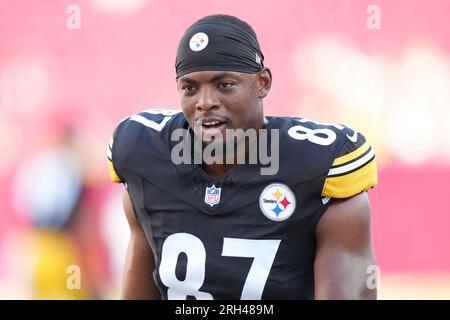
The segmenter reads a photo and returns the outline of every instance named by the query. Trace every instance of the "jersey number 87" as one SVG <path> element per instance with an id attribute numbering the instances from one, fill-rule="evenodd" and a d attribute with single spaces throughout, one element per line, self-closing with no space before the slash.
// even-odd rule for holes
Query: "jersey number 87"
<path id="1" fill-rule="evenodd" d="M 185 233 L 177 233 L 171 235 L 165 240 L 162 248 L 161 259 L 159 270 L 160 277 L 163 284 L 168 287 L 167 294 L 168 299 L 180 300 L 185 299 L 189 296 L 193 296 L 197 299 L 208 300 L 213 300 L 211 293 L 199 291 L 205 280 L 206 251 L 203 242 L 197 237 L 191 234 Z M 223 244 L 222 256 L 250 258 L 254 259 L 246 278 L 240 298 L 243 300 L 252 300 L 261 299 L 262 294 L 281 240 L 269 240 L 265 239 L 257 240 L 250 239 L 230 238 L 224 237 Z M 179 280 L 175 273 L 178 258 L 181 253 L 185 253 L 187 257 L 186 270 L 186 275 L 184 280 Z"/>

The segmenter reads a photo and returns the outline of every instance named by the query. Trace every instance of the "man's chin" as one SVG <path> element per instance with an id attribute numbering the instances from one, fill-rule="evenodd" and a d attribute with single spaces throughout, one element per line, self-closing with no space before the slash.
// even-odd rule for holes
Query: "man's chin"
<path id="1" fill-rule="evenodd" d="M 210 137 L 206 136 L 206 137 L 204 136 L 202 140 L 202 144 L 205 146 L 209 145 L 214 146 L 224 145 L 225 144 L 225 140 L 220 136 L 219 137 L 217 136 Z"/>
<path id="2" fill-rule="evenodd" d="M 195 139 L 199 139 L 202 143 L 203 145 L 218 144 L 224 144 L 225 142 L 225 134 L 220 131 L 215 132 L 211 134 L 212 133 L 201 131 L 195 133 Z"/>

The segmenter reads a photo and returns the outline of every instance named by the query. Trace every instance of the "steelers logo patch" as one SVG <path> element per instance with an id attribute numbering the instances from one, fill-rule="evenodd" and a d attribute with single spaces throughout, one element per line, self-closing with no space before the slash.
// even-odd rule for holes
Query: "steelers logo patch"
<path id="1" fill-rule="evenodd" d="M 296 201 L 295 196 L 291 189 L 287 186 L 283 184 L 279 183 L 272 183 L 266 187 L 263 191 L 260 196 L 259 202 L 262 213 L 269 219 L 275 221 L 283 221 L 287 219 L 292 215 L 295 210 L 296 206 Z"/>
<path id="2" fill-rule="evenodd" d="M 208 44 L 209 40 L 208 36 L 204 33 L 202 32 L 198 32 L 191 37 L 189 44 L 191 50 L 196 52 L 199 51 L 203 50 Z"/>

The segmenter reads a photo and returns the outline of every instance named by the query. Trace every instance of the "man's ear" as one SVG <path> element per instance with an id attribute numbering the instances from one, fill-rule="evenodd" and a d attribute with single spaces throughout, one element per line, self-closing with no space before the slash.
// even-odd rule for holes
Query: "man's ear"
<path id="1" fill-rule="evenodd" d="M 257 73 L 258 87 L 258 98 L 262 98 L 266 97 L 270 90 L 272 81 L 272 76 L 271 72 L 269 68 L 264 68 L 263 70 Z"/>

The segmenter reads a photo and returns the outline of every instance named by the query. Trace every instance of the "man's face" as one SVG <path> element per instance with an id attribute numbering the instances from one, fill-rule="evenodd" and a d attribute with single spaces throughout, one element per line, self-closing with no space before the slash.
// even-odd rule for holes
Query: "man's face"
<path id="1" fill-rule="evenodd" d="M 262 128 L 264 119 L 263 114 L 262 99 L 267 93 L 270 86 L 265 79 L 261 79 L 261 74 L 250 74 L 235 72 L 211 71 L 200 71 L 187 74 L 181 77 L 177 80 L 177 84 L 180 97 L 181 106 L 185 116 L 190 126 L 198 137 L 202 137 L 203 142 L 210 142 L 212 137 L 225 137 L 225 130 L 230 129 L 247 129 L 251 128 L 258 129 Z"/>

